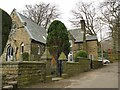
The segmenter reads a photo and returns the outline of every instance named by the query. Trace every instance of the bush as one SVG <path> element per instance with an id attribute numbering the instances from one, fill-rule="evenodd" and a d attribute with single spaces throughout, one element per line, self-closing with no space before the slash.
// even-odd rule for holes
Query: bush
<path id="1" fill-rule="evenodd" d="M 29 53 L 25 52 L 22 54 L 22 57 L 23 61 L 28 61 L 29 59 Z"/>
<path id="2" fill-rule="evenodd" d="M 78 51 L 77 53 L 75 53 L 74 57 L 76 61 L 77 57 L 82 57 L 87 58 L 87 53 L 83 50 Z"/>

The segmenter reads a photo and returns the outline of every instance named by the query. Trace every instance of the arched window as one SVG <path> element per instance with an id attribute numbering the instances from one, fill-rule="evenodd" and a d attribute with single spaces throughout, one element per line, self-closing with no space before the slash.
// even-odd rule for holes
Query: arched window
<path id="1" fill-rule="evenodd" d="M 6 61 L 10 61 L 13 60 L 13 51 L 14 53 L 13 48 L 11 45 L 12 44 L 10 44 L 7 49 L 6 57 Z"/>
<path id="2" fill-rule="evenodd" d="M 24 43 L 22 41 L 21 46 L 21 55 L 24 51 Z"/>

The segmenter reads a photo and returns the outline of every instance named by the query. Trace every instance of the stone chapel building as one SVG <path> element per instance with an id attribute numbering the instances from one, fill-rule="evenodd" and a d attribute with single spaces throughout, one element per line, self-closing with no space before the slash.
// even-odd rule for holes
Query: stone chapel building
<path id="1" fill-rule="evenodd" d="M 22 60 L 22 54 L 27 53 L 28 53 L 29 57 L 29 60 L 40 60 L 40 58 L 43 53 L 45 49 L 46 39 L 46 34 L 47 34 L 46 30 L 42 27 L 41 27 L 31 20 L 23 15 L 16 11 L 16 9 L 14 9 L 11 14 L 10 17 L 11 15 L 12 21 L 12 26 L 8 41 L 3 54 L 4 60 L 9 61 L 17 61 Z"/>

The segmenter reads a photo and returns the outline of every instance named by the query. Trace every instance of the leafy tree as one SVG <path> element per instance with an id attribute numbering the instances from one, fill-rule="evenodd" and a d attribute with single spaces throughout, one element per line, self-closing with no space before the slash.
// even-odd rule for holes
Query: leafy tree
<path id="1" fill-rule="evenodd" d="M 36 23 L 41 26 L 47 28 L 48 24 L 52 21 L 50 20 L 53 20 L 59 17 L 60 15 L 59 11 L 56 5 L 52 5 L 49 3 L 39 3 L 41 4 L 30 5 L 26 5 L 26 9 L 24 11 L 23 9 L 23 14 L 27 17 L 29 18 Z"/>
<path id="2" fill-rule="evenodd" d="M 22 54 L 22 57 L 23 61 L 29 61 L 29 53 L 25 52 Z"/>
<path id="3" fill-rule="evenodd" d="M 78 51 L 77 54 L 76 52 L 74 57 L 76 61 L 77 57 L 82 57 L 87 58 L 87 53 L 83 50 Z"/>
<path id="4" fill-rule="evenodd" d="M 47 43 L 48 47 L 51 47 L 53 49 L 51 50 L 50 50 L 53 54 L 54 52 L 57 54 L 56 60 L 57 59 L 59 55 L 62 51 L 67 55 L 68 54 L 70 50 L 70 46 L 68 34 L 67 28 L 65 26 L 61 21 L 57 20 L 53 21 L 48 29 Z M 55 49 L 56 51 L 58 52 L 55 52 Z M 53 52 L 52 51 L 53 50 Z"/>
<path id="5" fill-rule="evenodd" d="M 1 23 L 2 26 L 0 26 L 1 27 L 3 28 L 1 28 L 2 30 L 2 45 L 1 43 L 2 47 L 2 53 L 6 45 L 8 38 L 11 28 L 12 23 L 11 16 L 10 18 L 9 14 L 7 14 L 4 10 L 0 9 L 0 15 L 1 17 L 2 15 L 2 19 L 0 16 L 1 22 L 2 20 L 2 25 Z M 0 47 L 0 55 L 1 53 L 1 45 Z M 1 32 L 1 31 L 0 30 L 0 32 Z M 0 36 L 0 38 L 1 38 L 1 37 Z"/>
<path id="6" fill-rule="evenodd" d="M 53 56 L 55 59 L 58 65 L 58 60 L 59 56 L 62 51 L 63 51 L 67 56 L 70 50 L 70 46 L 68 34 L 67 28 L 65 26 L 61 21 L 57 20 L 56 20 L 52 22 L 48 29 L 47 44 L 47 45 L 49 48 L 50 52 Z"/>

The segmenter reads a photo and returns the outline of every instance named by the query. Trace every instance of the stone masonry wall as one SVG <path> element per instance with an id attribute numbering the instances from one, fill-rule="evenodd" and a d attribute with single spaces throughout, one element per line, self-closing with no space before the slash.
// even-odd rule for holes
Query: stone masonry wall
<path id="1" fill-rule="evenodd" d="M 45 79 L 45 70 L 46 66 L 45 63 L 37 62 L 21 62 L 23 63 L 19 63 L 18 69 L 19 67 L 18 76 L 18 80 L 17 78 L 18 82 L 18 86 L 20 87 L 24 86 L 28 84 L 40 82 L 43 82 Z"/>
<path id="2" fill-rule="evenodd" d="M 81 60 L 78 62 L 67 62 L 65 66 L 64 64 L 63 70 L 63 73 L 67 74 L 68 76 L 72 76 L 78 74 L 82 72 L 89 71 L 90 69 L 90 61 L 88 60 Z"/>
<path id="3" fill-rule="evenodd" d="M 63 74 L 67 74 L 67 76 L 71 76 L 76 75 L 83 72 L 90 71 L 91 69 L 91 64 L 90 66 L 91 62 L 90 60 L 85 58 L 86 59 L 83 58 L 81 59 L 79 59 L 78 62 L 67 62 L 65 63 L 64 61 L 63 66 Z M 94 61 L 92 61 L 92 69 L 95 69 L 103 67 L 103 66 L 102 62 Z"/>
<path id="4" fill-rule="evenodd" d="M 103 67 L 103 65 L 102 61 L 93 61 L 92 64 L 93 65 L 93 69 L 95 69 Z"/>
<path id="5" fill-rule="evenodd" d="M 89 55 L 93 55 L 93 57 L 94 55 L 93 60 L 96 60 L 97 62 L 98 58 L 98 48 L 97 41 L 87 41 L 87 51 Z"/>
<path id="6" fill-rule="evenodd" d="M 17 81 L 18 88 L 19 87 L 23 87 L 29 84 L 34 83 L 41 82 L 45 81 L 45 77 L 46 75 L 45 70 L 46 72 L 45 68 L 46 70 L 46 65 L 43 61 L 43 64 L 42 62 L 38 62 L 34 61 L 35 62 L 30 61 L 32 62 L 28 61 L 30 62 L 24 61 L 26 62 L 9 62 L 9 63 L 7 62 L 2 64 L 3 72 L 2 70 L 3 74 L 3 81 L 2 79 L 3 83 L 3 87 L 5 84 L 6 86 L 8 82 L 13 81 Z"/>
<path id="7" fill-rule="evenodd" d="M 10 82 L 13 81 L 17 81 L 18 73 L 18 63 L 10 62 L 12 63 L 4 62 L 6 63 L 2 63 L 2 83 L 3 85 L 7 85 L 9 81 Z"/>

